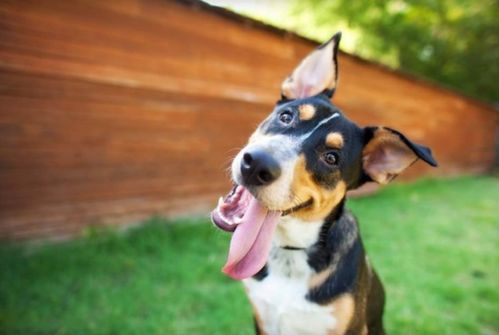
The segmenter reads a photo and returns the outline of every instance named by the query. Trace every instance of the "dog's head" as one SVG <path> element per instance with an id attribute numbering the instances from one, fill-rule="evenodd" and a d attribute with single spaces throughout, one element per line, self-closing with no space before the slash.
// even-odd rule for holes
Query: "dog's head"
<path id="1" fill-rule="evenodd" d="M 250 138 L 248 143 L 237 155 L 232 163 L 232 176 L 236 186 L 226 198 L 221 200 L 212 217 L 215 224 L 226 230 L 235 230 L 228 262 L 224 270 L 236 279 L 251 276 L 263 266 L 270 244 L 271 232 L 274 228 L 280 215 L 291 215 L 306 221 L 324 220 L 343 199 L 347 191 L 356 188 L 366 182 L 374 181 L 385 185 L 417 160 L 421 159 L 431 165 L 436 166 L 430 150 L 426 147 L 412 142 L 398 131 L 384 127 L 373 127 L 361 128 L 351 121 L 330 101 L 337 87 L 338 75 L 337 50 L 341 35 L 338 33 L 306 57 L 283 83 L 281 89 L 281 99 L 276 105 L 273 112 L 264 120 Z"/>

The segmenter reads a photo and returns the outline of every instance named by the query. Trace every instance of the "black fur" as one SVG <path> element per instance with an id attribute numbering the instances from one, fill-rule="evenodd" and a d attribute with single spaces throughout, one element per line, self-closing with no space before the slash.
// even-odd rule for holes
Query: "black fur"
<path id="1" fill-rule="evenodd" d="M 260 281 L 267 277 L 268 273 L 268 269 L 266 265 L 261 269 L 261 270 L 252 277 L 253 278 L 259 281 Z"/>
<path id="2" fill-rule="evenodd" d="M 309 254 L 308 263 L 316 272 L 322 271 L 334 264 L 336 265 L 334 272 L 325 280 L 323 284 L 309 291 L 307 298 L 312 301 L 322 304 L 328 303 L 342 293 L 350 292 L 355 286 L 358 267 L 364 253 L 362 244 L 358 235 L 356 222 L 352 216 L 347 212 L 343 212 L 341 216 L 331 224 L 326 234 L 325 238 L 320 238 Z"/>

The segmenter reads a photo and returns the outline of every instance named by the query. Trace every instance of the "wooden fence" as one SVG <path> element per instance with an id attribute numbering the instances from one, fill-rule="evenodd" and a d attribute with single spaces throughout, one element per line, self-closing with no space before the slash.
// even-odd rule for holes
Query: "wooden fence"
<path id="1" fill-rule="evenodd" d="M 206 212 L 230 185 L 225 170 L 231 157 L 245 141 L 258 122 L 269 113 L 278 96 L 280 82 L 315 43 L 191 1 L 141 0 L 97 1 L 82 0 L 62 1 L 57 0 L 31 1 L 2 0 L 0 8 L 0 239 L 60 237 L 72 235 L 90 225 L 131 224 L 154 214 L 169 215 Z M 412 167 L 409 176 L 444 176 L 484 172 L 494 160 L 493 138 L 497 120 L 496 113 L 489 107 L 448 91 L 346 54 L 340 54 L 340 84 L 335 101 L 351 118 L 361 124 L 382 124 L 400 129 L 415 140 L 432 146 L 441 168 L 432 170 L 418 164 Z"/>

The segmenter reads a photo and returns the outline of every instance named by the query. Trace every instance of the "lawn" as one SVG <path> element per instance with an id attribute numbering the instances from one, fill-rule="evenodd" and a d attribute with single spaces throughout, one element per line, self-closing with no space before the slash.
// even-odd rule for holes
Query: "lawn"
<path id="1" fill-rule="evenodd" d="M 177 221 L 174 225 L 156 217 L 139 228 L 120 234 L 110 231 L 91 231 L 78 240 L 50 245 L 0 245 L 0 333 L 5 334 L 191 334 L 253 334 L 251 313 L 241 285 L 221 274 L 220 269 L 225 260 L 229 235 L 212 227 L 206 219 Z M 386 325 L 390 334 L 467 334 L 499 334 L 499 178 L 481 177 L 439 181 L 427 180 L 409 185 L 394 184 L 373 196 L 351 200 L 348 205 L 358 216 L 369 256 L 380 274 L 387 290 L 388 304 L 385 316 Z"/>

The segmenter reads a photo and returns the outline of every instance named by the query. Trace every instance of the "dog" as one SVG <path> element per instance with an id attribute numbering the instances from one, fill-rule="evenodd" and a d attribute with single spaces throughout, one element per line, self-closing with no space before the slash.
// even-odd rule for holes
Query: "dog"
<path id="1" fill-rule="evenodd" d="M 231 277 L 242 281 L 254 311 L 256 333 L 269 335 L 384 334 L 383 315 L 385 295 L 381 281 L 366 256 L 356 219 L 345 207 L 346 193 L 370 181 L 386 184 L 419 159 L 433 166 L 437 166 L 430 149 L 413 142 L 397 130 L 379 126 L 361 128 L 351 121 L 330 101 L 337 87 L 338 75 L 337 56 L 341 33 L 336 33 L 332 38 L 305 57 L 281 86 L 281 97 L 272 113 L 259 125 L 247 144 L 232 161 L 231 170 L 235 186 L 227 196 L 220 199 L 217 207 L 210 216 L 217 227 L 233 233 L 227 262 L 222 270 Z"/>

